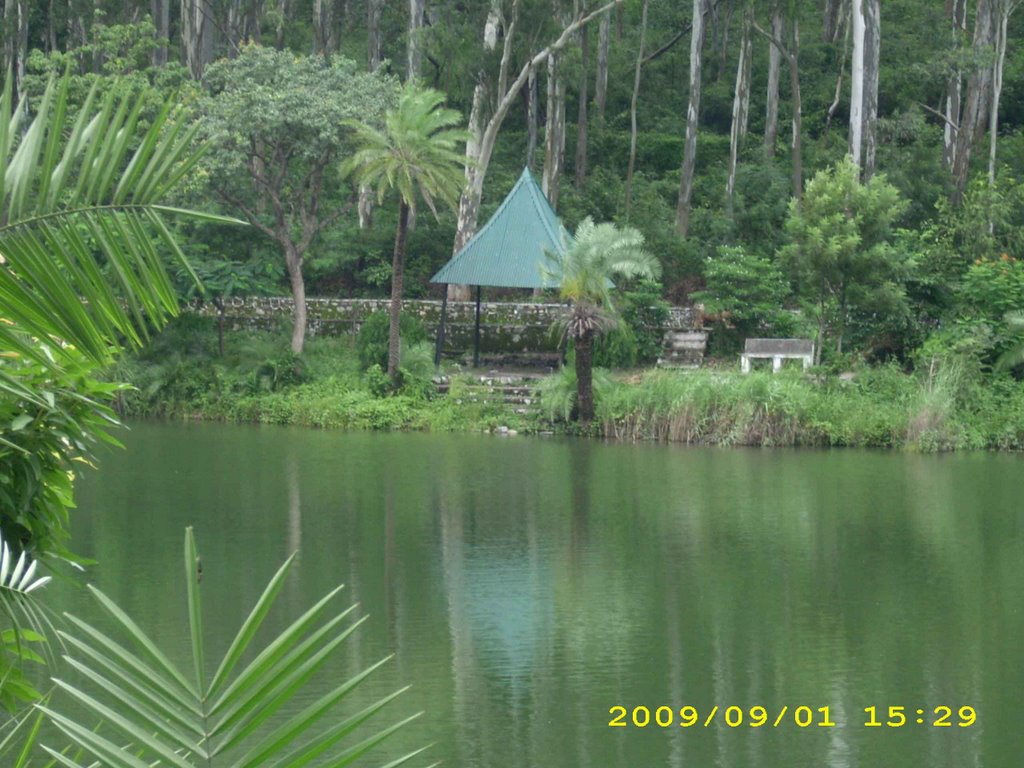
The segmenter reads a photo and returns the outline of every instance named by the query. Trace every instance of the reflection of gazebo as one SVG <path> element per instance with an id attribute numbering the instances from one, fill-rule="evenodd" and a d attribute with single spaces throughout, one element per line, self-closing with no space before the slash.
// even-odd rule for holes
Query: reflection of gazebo
<path id="1" fill-rule="evenodd" d="M 443 346 L 447 311 L 447 284 L 476 286 L 476 306 L 474 336 L 474 366 L 479 366 L 481 290 L 483 286 L 536 289 L 557 287 L 559 281 L 541 270 L 546 260 L 546 252 L 564 253 L 565 243 L 570 237 L 528 169 L 524 169 L 520 177 L 494 215 L 446 265 L 432 277 L 431 282 L 446 285 L 438 331 L 435 362 L 439 363 Z"/>

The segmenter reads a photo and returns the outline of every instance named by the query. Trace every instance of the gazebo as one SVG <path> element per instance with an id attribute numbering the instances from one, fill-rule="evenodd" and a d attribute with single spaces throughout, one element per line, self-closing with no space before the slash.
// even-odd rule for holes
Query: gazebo
<path id="1" fill-rule="evenodd" d="M 542 270 L 549 252 L 560 255 L 565 253 L 565 243 L 572 238 L 560 221 L 528 169 L 524 168 L 520 177 L 492 217 L 447 264 L 432 277 L 431 282 L 445 286 L 434 363 L 439 364 L 444 341 L 447 312 L 447 284 L 475 285 L 474 367 L 479 367 L 480 345 L 480 311 L 483 286 L 535 289 L 558 287 L 558 279 Z"/>

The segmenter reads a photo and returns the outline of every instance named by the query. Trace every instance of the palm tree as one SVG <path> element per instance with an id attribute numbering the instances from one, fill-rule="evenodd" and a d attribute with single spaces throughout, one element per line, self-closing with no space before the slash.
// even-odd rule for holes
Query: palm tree
<path id="1" fill-rule="evenodd" d="M 400 359 L 400 319 L 406 239 L 410 214 L 418 198 L 422 198 L 436 218 L 438 214 L 436 202 L 440 201 L 454 210 L 464 183 L 464 157 L 457 148 L 459 143 L 468 140 L 468 133 L 458 128 L 462 118 L 458 112 L 443 107 L 444 95 L 438 91 L 407 84 L 400 95 L 397 107 L 387 112 L 383 131 L 360 123 L 352 124 L 362 148 L 343 164 L 342 174 L 353 175 L 361 185 L 377 188 L 380 203 L 391 189 L 397 191 L 401 200 L 393 254 L 388 361 L 388 374 L 396 384 Z"/>
<path id="2" fill-rule="evenodd" d="M 997 362 L 996 370 L 1005 370 L 1024 363 L 1024 342 L 1018 342 L 1015 346 L 1002 354 Z M 1024 311 L 1006 312 L 1005 319 L 1008 324 L 1009 329 L 1013 331 L 1024 331 Z"/>
<path id="3" fill-rule="evenodd" d="M 573 241 L 565 243 L 564 254 L 548 254 L 549 264 L 544 270 L 559 282 L 560 296 L 573 304 L 565 324 L 564 335 L 574 342 L 577 385 L 577 408 L 581 425 L 586 429 L 594 418 L 594 404 L 592 378 L 594 338 L 616 327 L 621 321 L 611 301 L 612 276 L 637 277 L 652 279 L 660 275 L 660 265 L 654 256 L 644 249 L 644 238 L 640 232 L 630 227 L 618 228 L 612 223 L 595 224 L 588 216 L 580 223 Z"/>

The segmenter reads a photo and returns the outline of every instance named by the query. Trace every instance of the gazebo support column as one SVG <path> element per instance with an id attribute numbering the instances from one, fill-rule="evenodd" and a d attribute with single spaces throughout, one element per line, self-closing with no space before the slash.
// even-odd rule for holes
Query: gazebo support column
<path id="1" fill-rule="evenodd" d="M 448 295 L 448 285 L 444 283 L 442 297 L 442 304 L 439 323 L 436 338 L 436 345 L 434 362 L 436 367 L 440 366 L 445 340 L 445 328 L 447 311 Z"/>
<path id="2" fill-rule="evenodd" d="M 478 285 L 476 289 L 475 325 L 474 330 L 474 368 L 480 368 L 480 335 L 481 313 L 481 306 L 482 286 Z"/>

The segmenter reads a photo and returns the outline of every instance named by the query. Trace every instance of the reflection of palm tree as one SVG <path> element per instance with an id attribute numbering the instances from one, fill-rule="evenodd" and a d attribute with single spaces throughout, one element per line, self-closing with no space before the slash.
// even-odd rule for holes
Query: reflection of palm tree
<path id="1" fill-rule="evenodd" d="M 997 365 L 997 370 L 1003 370 L 1024 363 L 1024 342 L 1018 342 L 1015 346 L 1003 354 L 999 359 Z M 1007 321 L 1009 329 L 1013 331 L 1024 331 L 1024 311 L 1013 312 L 1007 313 L 1005 317 Z"/>
<path id="2" fill-rule="evenodd" d="M 400 359 L 399 328 L 406 240 L 410 212 L 419 196 L 437 217 L 435 201 L 439 200 L 454 209 L 464 182 L 463 155 L 456 150 L 459 142 L 466 140 L 468 134 L 456 128 L 461 122 L 461 115 L 454 110 L 443 108 L 444 95 L 436 90 L 418 88 L 409 84 L 401 94 L 396 108 L 387 112 L 383 132 L 356 122 L 352 125 L 363 148 L 343 165 L 343 173 L 354 175 L 361 184 L 377 188 L 380 203 L 389 191 L 396 190 L 401 198 L 393 256 L 388 363 L 388 375 L 396 380 Z"/>
<path id="3" fill-rule="evenodd" d="M 611 223 L 595 224 L 589 216 L 580 223 L 573 241 L 567 244 L 563 254 L 548 253 L 550 264 L 545 272 L 559 281 L 560 295 L 572 303 L 572 309 L 566 322 L 565 335 L 574 342 L 579 419 L 584 427 L 589 425 L 594 416 L 592 373 L 594 338 L 618 326 L 620 319 L 612 304 L 610 291 L 612 276 L 653 278 L 660 274 L 660 264 L 644 247 L 644 237 L 639 231 L 628 227 L 618 228 Z"/>

